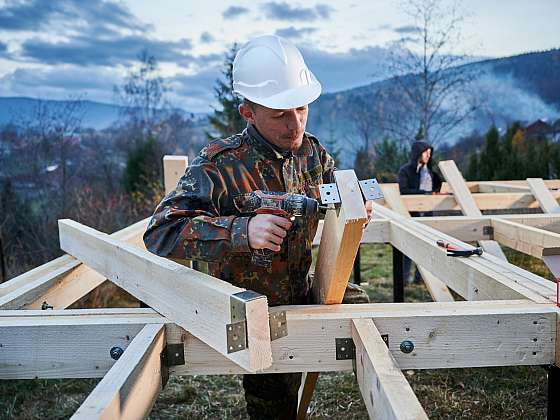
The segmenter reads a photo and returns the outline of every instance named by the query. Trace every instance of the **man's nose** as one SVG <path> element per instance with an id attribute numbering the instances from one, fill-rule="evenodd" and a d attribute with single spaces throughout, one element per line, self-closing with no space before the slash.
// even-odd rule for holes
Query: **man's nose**
<path id="1" fill-rule="evenodd" d="M 294 130 L 295 131 L 300 129 L 302 124 L 300 117 L 296 109 L 292 109 L 286 112 L 286 124 L 288 129 L 290 130 Z"/>

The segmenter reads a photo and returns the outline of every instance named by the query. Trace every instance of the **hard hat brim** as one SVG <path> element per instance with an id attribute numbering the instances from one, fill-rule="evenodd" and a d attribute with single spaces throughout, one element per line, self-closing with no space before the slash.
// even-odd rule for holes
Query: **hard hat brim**
<path id="1" fill-rule="evenodd" d="M 247 95 L 242 95 L 253 102 L 272 109 L 292 109 L 301 107 L 309 104 L 316 100 L 320 96 L 322 89 L 321 84 L 315 80 L 308 85 L 287 90 L 275 95 L 266 98 L 254 97 Z"/>

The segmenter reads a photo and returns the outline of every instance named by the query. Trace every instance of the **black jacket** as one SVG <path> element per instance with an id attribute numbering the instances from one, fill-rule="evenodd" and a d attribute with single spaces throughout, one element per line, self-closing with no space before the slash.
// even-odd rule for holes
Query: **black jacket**
<path id="1" fill-rule="evenodd" d="M 412 145 L 411 152 L 411 160 L 399 169 L 398 178 L 400 193 L 404 195 L 409 194 L 426 194 L 430 192 L 419 189 L 420 181 L 420 172 L 418 169 L 418 160 L 420 156 L 425 150 L 430 149 L 432 150 L 432 155 L 433 157 L 433 147 L 428 143 L 421 141 L 417 141 Z M 442 180 L 438 173 L 433 170 L 432 165 L 432 158 L 428 162 L 427 166 L 432 178 L 432 191 L 439 192 L 441 188 Z"/>

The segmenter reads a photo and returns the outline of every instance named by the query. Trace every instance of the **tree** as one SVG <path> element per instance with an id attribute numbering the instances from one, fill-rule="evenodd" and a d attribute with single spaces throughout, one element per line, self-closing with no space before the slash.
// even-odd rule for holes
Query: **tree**
<path id="1" fill-rule="evenodd" d="M 226 54 L 224 62 L 224 68 L 221 72 L 225 80 L 217 79 L 214 89 L 214 93 L 215 97 L 220 104 L 220 109 L 214 107 L 213 115 L 208 117 L 209 122 L 217 133 L 219 138 L 227 137 L 240 132 L 245 128 L 246 122 L 238 111 L 238 107 L 243 100 L 233 93 L 233 62 L 238 49 L 238 45 L 234 44 Z M 207 133 L 209 138 L 214 138 L 213 134 Z"/>
<path id="2" fill-rule="evenodd" d="M 156 135 L 158 123 L 162 120 L 166 112 L 167 102 L 165 95 L 169 90 L 160 74 L 159 66 L 155 57 L 144 50 L 138 57 L 139 63 L 139 67 L 130 71 L 125 83 L 122 87 L 114 86 L 115 95 L 119 98 L 122 105 L 122 115 L 125 119 L 125 122 L 131 126 L 137 141 L 143 141 L 143 140 Z"/>
<path id="3" fill-rule="evenodd" d="M 408 161 L 408 152 L 406 146 L 401 147 L 397 141 L 384 138 L 383 141 L 375 146 L 375 176 L 379 182 L 396 182 L 399 168 Z"/>
<path id="4" fill-rule="evenodd" d="M 390 70 L 395 76 L 380 93 L 382 100 L 378 102 L 391 104 L 378 112 L 383 129 L 391 133 L 394 138 L 410 142 L 420 138 L 434 145 L 441 141 L 471 115 L 477 107 L 474 98 L 469 92 L 469 87 L 474 78 L 473 72 L 461 64 L 465 63 L 467 54 L 453 51 L 463 40 L 461 25 L 464 19 L 464 13 L 458 8 L 459 0 L 454 0 L 449 8 L 445 7 L 444 0 L 404 0 L 403 5 L 404 11 L 413 19 L 405 37 L 396 42 L 390 57 Z"/>

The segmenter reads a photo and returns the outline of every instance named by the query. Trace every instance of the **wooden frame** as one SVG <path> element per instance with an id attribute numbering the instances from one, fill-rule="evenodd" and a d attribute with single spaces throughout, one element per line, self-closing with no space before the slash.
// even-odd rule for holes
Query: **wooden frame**
<path id="1" fill-rule="evenodd" d="M 400 370 L 407 369 L 525 365 L 558 365 L 560 357 L 559 320 L 555 284 L 487 253 L 469 258 L 451 258 L 435 243 L 438 238 L 465 249 L 471 246 L 466 241 L 495 241 L 539 258 L 554 256 L 560 248 L 560 214 L 556 214 L 559 193 L 548 188 L 560 188 L 560 180 L 464 182 L 454 164 L 444 163 L 448 181 L 442 190 L 456 195 L 426 196 L 399 196 L 393 184 L 384 185 L 386 207 L 374 203 L 374 217 L 362 234 L 364 211 L 352 171 L 336 174 L 342 198 L 341 211 L 331 211 L 314 241 L 322 248 L 318 262 L 318 295 L 327 303 L 340 303 L 358 245 L 362 243 L 389 243 L 399 249 L 468 301 L 442 303 L 435 293 L 433 303 L 293 306 L 270 308 L 271 316 L 285 311 L 289 335 L 270 341 L 269 309 L 263 296 L 243 302 L 248 349 L 229 354 L 225 338 L 226 326 L 232 323 L 231 298 L 244 290 L 147 252 L 140 243 L 146 220 L 109 236 L 71 221 L 61 221 L 61 247 L 75 256 L 66 255 L 0 285 L 0 379 L 104 377 L 74 417 L 141 418 L 148 413 L 161 387 L 161 371 L 169 369 L 170 375 L 229 374 L 252 372 L 306 372 L 308 380 L 302 390 L 300 417 L 304 417 L 318 372 L 354 370 L 370 416 L 386 418 L 427 418 Z M 108 278 L 155 309 L 62 310 Z M 185 354 L 185 365 L 163 366 L 159 355 L 171 344 L 180 344 Z M 166 159 L 168 191 L 184 171 L 185 159 Z M 530 208 L 541 208 L 548 214 L 482 215 L 480 210 Z M 337 337 L 354 341 L 355 359 L 337 359 Z M 410 218 L 407 212 L 460 209 L 467 215 Z M 124 351 L 117 362 L 111 356 L 111 349 L 118 347 Z M 401 349 L 405 340 L 415 344 L 409 354 Z M 35 310 L 44 302 L 56 309 L 50 311 Z M 73 348 L 71 357 L 60 349 Z M 40 339 L 41 347 L 32 345 Z"/>

